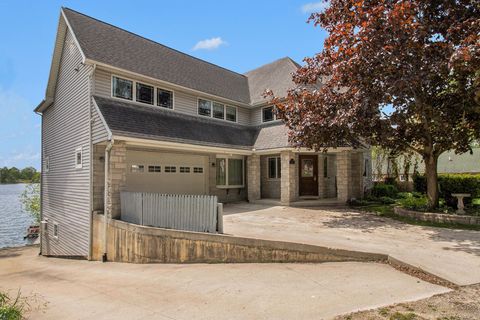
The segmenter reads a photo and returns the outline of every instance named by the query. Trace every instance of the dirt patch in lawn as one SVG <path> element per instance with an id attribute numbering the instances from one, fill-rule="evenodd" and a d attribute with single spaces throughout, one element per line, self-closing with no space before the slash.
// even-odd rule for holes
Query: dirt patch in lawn
<path id="1" fill-rule="evenodd" d="M 429 298 L 411 302 L 398 304 L 371 310 L 354 313 L 336 317 L 337 320 L 369 320 L 373 319 L 404 320 L 421 320 L 425 319 L 446 320 L 474 320 L 479 319 L 480 313 L 480 283 L 475 285 L 465 286 L 454 291 L 443 294 L 436 295 Z"/>

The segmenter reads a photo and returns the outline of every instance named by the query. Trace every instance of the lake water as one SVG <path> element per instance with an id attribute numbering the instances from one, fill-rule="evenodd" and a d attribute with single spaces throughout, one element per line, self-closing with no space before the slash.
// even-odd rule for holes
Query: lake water
<path id="1" fill-rule="evenodd" d="M 23 239 L 27 231 L 28 226 L 33 223 L 33 218 L 28 213 L 24 213 L 21 208 L 21 204 L 18 198 L 25 188 L 25 184 L 0 184 L 0 248 L 22 246 L 32 242 Z"/>

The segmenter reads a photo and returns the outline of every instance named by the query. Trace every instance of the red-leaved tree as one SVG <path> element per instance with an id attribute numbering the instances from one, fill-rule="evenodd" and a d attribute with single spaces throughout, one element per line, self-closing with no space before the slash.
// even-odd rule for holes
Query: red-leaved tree
<path id="1" fill-rule="evenodd" d="M 441 0 L 435 1 L 413 0 L 331 0 L 323 12 L 312 14 L 309 20 L 329 33 L 322 51 L 313 57 L 305 59 L 305 65 L 292 76 L 297 87 L 289 91 L 287 96 L 280 99 L 273 96 L 271 101 L 276 105 L 279 115 L 290 129 L 290 140 L 296 145 L 321 150 L 328 147 L 349 144 L 357 147 L 362 142 L 390 149 L 395 152 L 412 151 L 420 154 L 425 163 L 429 203 L 431 208 L 438 206 L 437 160 L 440 154 L 447 150 L 454 150 L 459 153 L 468 151 L 472 141 L 480 137 L 480 6 L 478 0 Z"/>

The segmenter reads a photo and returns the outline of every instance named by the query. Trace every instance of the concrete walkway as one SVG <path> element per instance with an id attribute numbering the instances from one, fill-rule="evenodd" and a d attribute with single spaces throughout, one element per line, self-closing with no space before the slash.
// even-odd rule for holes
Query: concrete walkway
<path id="1" fill-rule="evenodd" d="M 30 303 L 35 310 L 40 305 L 40 310 L 31 315 L 31 319 L 327 319 L 339 314 L 411 300 L 416 300 L 449 290 L 424 282 L 400 272 L 384 264 L 366 263 L 282 264 L 215 264 L 179 265 L 153 264 L 147 265 L 93 262 L 40 257 L 37 248 L 0 250 L 0 290 L 9 290 L 14 295 L 20 287 L 22 295 L 30 297 Z"/>
<path id="2" fill-rule="evenodd" d="M 295 208 L 278 206 L 272 207 L 239 203 L 224 206 L 224 233 L 240 236 L 303 243 L 350 250 L 354 250 L 386 254 L 460 285 L 480 283 L 480 231 L 455 230 L 442 228 L 423 227 L 406 224 L 387 218 L 383 218 L 370 214 L 360 213 L 347 209 L 333 209 Z"/>

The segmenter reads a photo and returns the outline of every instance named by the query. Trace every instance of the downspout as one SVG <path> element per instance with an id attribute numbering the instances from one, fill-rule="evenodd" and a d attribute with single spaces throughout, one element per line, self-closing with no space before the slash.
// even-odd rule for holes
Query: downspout
<path id="1" fill-rule="evenodd" d="M 90 209 L 89 222 L 90 226 L 89 239 L 89 245 L 88 260 L 92 260 L 92 249 L 93 227 L 93 169 L 94 171 L 93 162 L 93 152 L 94 154 L 93 145 L 93 120 L 94 122 L 92 111 L 92 92 L 94 92 L 94 75 L 96 68 L 96 64 L 93 65 L 89 73 L 89 85 L 88 89 L 89 109 L 89 148 L 90 152 L 89 172 L 89 195 Z"/>
<path id="2" fill-rule="evenodd" d="M 110 140 L 108 144 L 105 149 L 105 168 L 104 197 L 104 238 L 103 249 L 102 262 L 107 262 L 107 243 L 108 237 L 107 233 L 108 229 L 107 227 L 108 221 L 108 215 L 110 215 L 110 210 L 108 206 L 109 182 L 109 172 L 110 152 L 114 143 L 113 137 L 110 137 Z"/>

